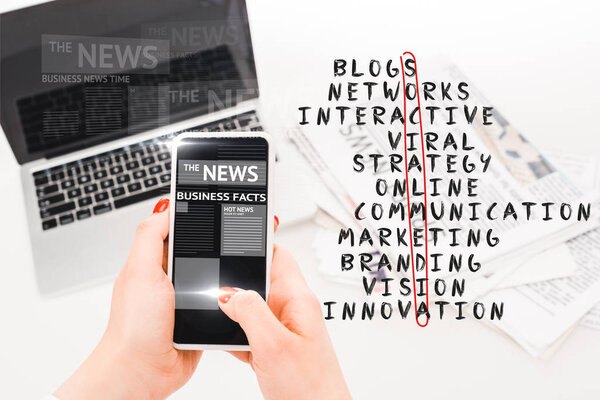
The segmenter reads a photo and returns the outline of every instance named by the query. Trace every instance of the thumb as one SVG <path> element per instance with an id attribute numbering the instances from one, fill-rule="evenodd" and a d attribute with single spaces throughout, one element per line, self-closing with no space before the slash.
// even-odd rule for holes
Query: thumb
<path id="1" fill-rule="evenodd" d="M 231 319 L 239 324 L 245 332 L 252 350 L 264 349 L 278 344 L 292 334 L 284 325 L 279 322 L 262 297 L 256 291 L 227 287 L 220 288 L 219 306 L 224 313 Z"/>
<path id="2" fill-rule="evenodd" d="M 157 204 L 152 215 L 147 218 L 138 225 L 128 259 L 128 265 L 132 265 L 135 270 L 139 270 L 146 273 L 150 270 L 162 271 L 162 264 L 164 252 L 164 241 L 167 237 L 169 233 L 169 199 L 161 199 Z"/>

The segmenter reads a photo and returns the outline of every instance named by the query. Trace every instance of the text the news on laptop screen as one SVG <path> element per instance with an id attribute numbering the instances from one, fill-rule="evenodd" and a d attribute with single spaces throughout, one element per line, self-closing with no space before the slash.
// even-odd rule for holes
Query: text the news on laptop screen
<path id="1" fill-rule="evenodd" d="M 258 96 L 255 69 L 244 1 L 190 0 L 92 0 L 77 2 L 59 0 L 38 6 L 1 15 L 1 101 L 2 125 L 19 163 L 46 156 L 53 156 L 116 138 L 139 133 L 188 118 L 230 107 L 241 101 Z"/>

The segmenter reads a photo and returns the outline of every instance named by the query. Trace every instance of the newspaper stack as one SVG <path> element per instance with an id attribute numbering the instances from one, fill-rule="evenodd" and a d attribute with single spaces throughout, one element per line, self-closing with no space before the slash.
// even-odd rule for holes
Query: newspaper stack
<path id="1" fill-rule="evenodd" d="M 469 282 L 469 298 L 503 301 L 509 310 L 501 320 L 492 322 L 535 356 L 541 356 L 579 321 L 588 326 L 600 329 L 600 305 L 593 307 L 600 302 L 600 232 L 597 215 L 593 223 L 556 224 L 538 221 L 496 222 L 494 228 L 504 241 L 501 252 L 490 249 L 482 255 L 486 274 Z M 494 179 L 485 179 L 478 192 L 499 201 L 507 199 L 525 201 L 533 198 L 556 202 L 589 199 L 597 207 L 600 179 L 600 159 L 553 153 L 547 157 L 532 145 L 494 109 L 494 123 L 491 127 L 478 124 L 456 127 L 457 137 L 465 131 L 478 150 L 492 155 L 493 159 L 488 175 Z M 387 137 L 387 131 L 378 130 L 372 126 L 356 126 L 329 129 L 328 133 L 314 132 L 312 126 L 290 129 L 287 136 L 295 144 L 322 182 L 327 194 L 317 193 L 317 202 L 325 213 L 340 223 L 336 228 L 324 228 L 315 239 L 314 247 L 321 260 L 320 270 L 328 277 L 342 282 L 360 284 L 360 278 L 339 271 L 339 254 L 344 250 L 335 245 L 340 227 L 356 226 L 358 222 L 352 217 L 357 204 L 362 201 L 378 201 L 367 176 L 364 180 L 353 173 L 349 160 L 361 149 L 383 154 L 389 153 L 381 139 Z M 436 63 L 442 66 L 427 77 L 435 76 L 435 81 L 468 81 L 454 65 Z M 473 105 L 490 104 L 469 82 L 470 101 Z M 464 227 L 474 227 L 476 223 L 465 221 Z M 449 106 L 439 100 L 439 107 Z M 447 126 L 434 128 L 449 130 Z"/>

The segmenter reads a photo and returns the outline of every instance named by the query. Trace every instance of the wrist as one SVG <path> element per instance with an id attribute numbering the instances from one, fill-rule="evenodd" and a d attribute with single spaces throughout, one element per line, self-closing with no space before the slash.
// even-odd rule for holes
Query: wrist
<path id="1" fill-rule="evenodd" d="M 97 347 L 80 367 L 54 394 L 59 400 L 82 399 L 127 399 L 134 398 L 147 399 L 151 398 L 149 391 L 137 375 L 137 372 L 123 352 L 103 338 Z"/>
<path id="2" fill-rule="evenodd" d="M 346 383 L 344 379 L 337 379 L 331 382 L 330 385 L 322 390 L 320 394 L 316 398 L 326 398 L 334 400 L 352 400 L 349 390 Z"/>

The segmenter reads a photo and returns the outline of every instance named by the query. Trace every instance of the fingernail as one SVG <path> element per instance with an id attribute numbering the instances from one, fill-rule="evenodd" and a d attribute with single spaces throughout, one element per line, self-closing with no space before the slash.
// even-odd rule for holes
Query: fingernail
<path id="1" fill-rule="evenodd" d="M 239 289 L 230 287 L 221 287 L 220 289 L 219 302 L 223 303 L 223 304 L 227 303 L 230 299 Z"/>
<path id="2" fill-rule="evenodd" d="M 277 215 L 274 216 L 274 218 L 277 226 L 278 224 L 279 226 L 279 219 Z"/>
<path id="3" fill-rule="evenodd" d="M 161 198 L 157 203 L 154 208 L 153 213 L 161 213 L 165 211 L 168 208 L 169 204 L 169 199 L 167 198 Z"/>

